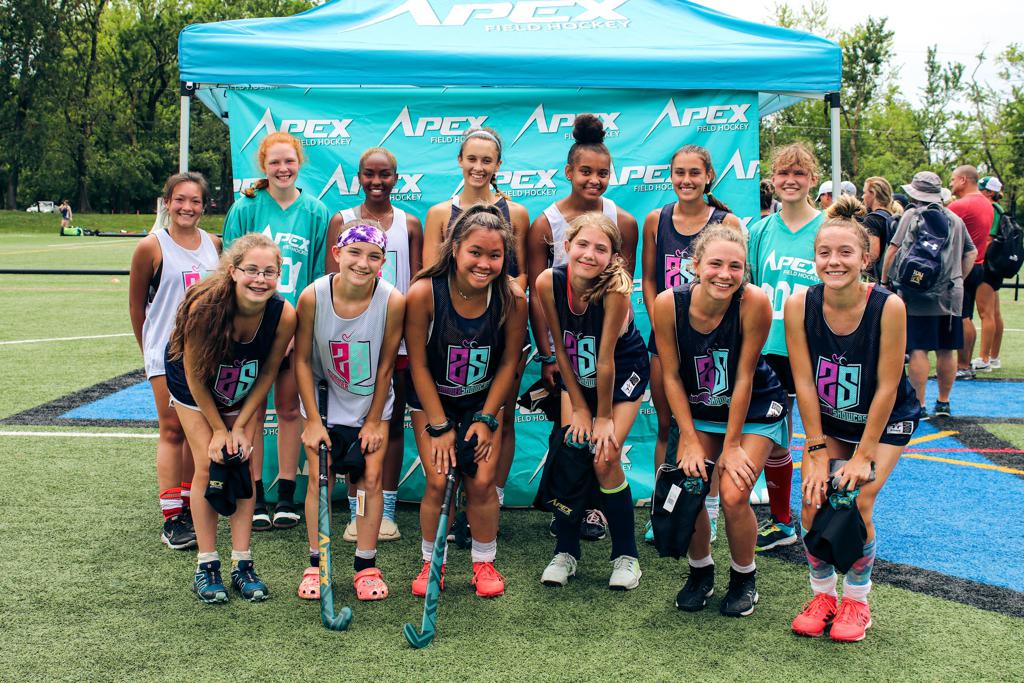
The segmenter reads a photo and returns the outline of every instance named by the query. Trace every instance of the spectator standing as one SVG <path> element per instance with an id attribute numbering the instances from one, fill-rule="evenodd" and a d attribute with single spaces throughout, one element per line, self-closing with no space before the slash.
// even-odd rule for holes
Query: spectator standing
<path id="1" fill-rule="evenodd" d="M 73 215 L 68 199 L 63 199 L 58 208 L 61 217 L 60 224 L 60 234 L 63 235 L 65 229 L 70 227 Z"/>
<path id="2" fill-rule="evenodd" d="M 981 338 L 980 357 L 972 361 L 971 370 L 987 372 L 1001 367 L 999 356 L 1004 327 L 998 292 L 1002 284 L 1002 277 L 991 273 L 986 266 L 984 270 L 983 280 L 977 291 L 977 303 L 979 315 L 981 319 Z M 989 234 L 990 239 L 995 235 L 1005 212 L 999 203 L 1002 197 L 1003 186 L 1000 180 L 993 176 L 985 176 L 979 183 L 979 191 L 992 203 L 993 218 Z"/>
<path id="3" fill-rule="evenodd" d="M 827 210 L 833 201 L 833 196 L 832 181 L 828 180 L 822 183 L 819 187 L 816 199 L 822 211 Z"/>
<path id="4" fill-rule="evenodd" d="M 869 213 L 865 217 L 863 223 L 869 235 L 871 266 L 869 271 L 876 281 L 880 280 L 882 263 L 886 246 L 893 235 L 904 207 L 894 200 L 892 187 L 884 177 L 875 176 L 865 179 L 863 187 L 863 202 Z"/>

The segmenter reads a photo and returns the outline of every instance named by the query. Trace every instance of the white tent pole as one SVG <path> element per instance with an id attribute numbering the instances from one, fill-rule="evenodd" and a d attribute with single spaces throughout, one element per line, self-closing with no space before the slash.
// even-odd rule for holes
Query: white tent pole
<path id="1" fill-rule="evenodd" d="M 190 124 L 190 114 L 191 94 L 194 90 L 194 84 L 187 82 L 181 82 L 180 113 L 179 138 L 179 172 L 188 172 L 189 160 Z"/>
<path id="2" fill-rule="evenodd" d="M 831 149 L 831 175 L 833 191 L 833 197 L 837 198 L 840 196 L 841 168 L 840 125 L 840 93 L 830 93 L 825 96 L 829 107 L 830 119 Z"/>

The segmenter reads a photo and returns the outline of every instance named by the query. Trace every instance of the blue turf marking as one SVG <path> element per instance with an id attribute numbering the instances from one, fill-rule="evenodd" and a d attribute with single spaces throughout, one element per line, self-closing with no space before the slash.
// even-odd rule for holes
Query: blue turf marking
<path id="1" fill-rule="evenodd" d="M 157 420 L 157 415 L 151 387 L 148 380 L 116 392 L 98 400 L 78 407 L 60 417 L 78 419 L 105 419 L 151 421 Z"/>

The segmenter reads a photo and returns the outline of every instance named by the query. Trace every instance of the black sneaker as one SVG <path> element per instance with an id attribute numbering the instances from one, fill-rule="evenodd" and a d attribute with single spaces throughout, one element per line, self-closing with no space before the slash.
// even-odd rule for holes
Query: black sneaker
<path id="1" fill-rule="evenodd" d="M 199 600 L 207 604 L 224 603 L 228 601 L 227 590 L 223 584 L 220 572 L 221 564 L 219 560 L 199 564 L 194 576 L 193 590 L 196 594 Z"/>
<path id="2" fill-rule="evenodd" d="M 921 405 L 919 409 L 919 421 L 926 421 L 930 420 L 930 415 L 925 405 Z"/>
<path id="3" fill-rule="evenodd" d="M 951 417 L 950 405 L 948 401 L 936 401 L 933 411 L 933 415 L 940 417 Z"/>
<path id="4" fill-rule="evenodd" d="M 294 505 L 291 501 L 282 500 L 276 504 L 272 522 L 273 527 L 277 529 L 289 529 L 295 527 L 301 519 Z M 255 514 L 254 516 L 254 525 L 255 523 Z"/>
<path id="5" fill-rule="evenodd" d="M 182 515 L 181 514 L 166 518 L 161 536 L 162 542 L 170 548 L 177 550 L 185 550 L 193 548 L 197 546 L 195 532 L 185 522 Z"/>
<path id="6" fill-rule="evenodd" d="M 190 532 L 194 534 L 195 532 L 193 519 L 190 507 L 185 507 L 181 513 L 182 521 L 185 526 Z"/>
<path id="7" fill-rule="evenodd" d="M 591 509 L 586 511 L 580 526 L 580 536 L 582 540 L 591 541 L 598 541 L 604 539 L 607 534 L 607 521 L 604 515 L 600 510 Z"/>
<path id="8" fill-rule="evenodd" d="M 269 591 L 266 585 L 255 572 L 252 560 L 240 560 L 231 571 L 231 583 L 233 588 L 238 591 L 245 600 L 253 602 L 269 599 Z"/>
<path id="9" fill-rule="evenodd" d="M 721 604 L 720 609 L 722 615 L 735 617 L 748 616 L 753 613 L 755 606 L 759 599 L 756 587 L 756 570 L 746 574 L 738 572 L 730 567 L 730 580 L 728 590 Z"/>
<path id="10" fill-rule="evenodd" d="M 756 542 L 755 551 L 765 551 L 784 546 L 792 545 L 798 542 L 794 524 L 787 525 L 779 522 L 772 517 L 767 520 L 759 527 Z"/>
<path id="11" fill-rule="evenodd" d="M 273 528 L 272 520 L 265 503 L 257 503 L 254 509 L 252 521 L 252 527 L 253 531 L 266 531 Z"/>
<path id="12" fill-rule="evenodd" d="M 707 605 L 707 601 L 714 593 L 714 564 L 704 567 L 690 567 L 689 575 L 684 585 L 677 595 L 674 603 L 677 608 L 683 611 L 692 612 L 700 611 Z"/>

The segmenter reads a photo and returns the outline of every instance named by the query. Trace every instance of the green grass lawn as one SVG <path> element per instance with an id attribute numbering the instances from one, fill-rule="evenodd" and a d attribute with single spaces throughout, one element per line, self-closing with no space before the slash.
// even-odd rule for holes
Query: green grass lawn
<path id="1" fill-rule="evenodd" d="M 58 237 L 60 222 L 59 214 L 42 214 L 19 211 L 0 210 L 0 235 L 16 234 L 37 235 L 49 234 Z M 127 230 L 132 232 L 151 229 L 155 216 L 151 214 L 112 214 L 74 213 L 72 223 L 73 225 L 94 230 L 107 231 Z M 222 230 L 224 216 L 220 214 L 211 214 L 203 217 L 201 224 L 205 230 L 219 234 Z"/>
<path id="2" fill-rule="evenodd" d="M 607 591 L 609 541 L 585 545 L 580 578 L 563 591 L 544 588 L 538 580 L 552 549 L 544 514 L 520 511 L 503 512 L 498 565 L 508 579 L 508 595 L 490 602 L 471 593 L 468 552 L 453 549 L 440 610 L 438 639 L 428 650 L 411 651 L 400 634 L 403 622 L 419 623 L 423 603 L 409 595 L 409 582 L 419 567 L 418 521 L 411 505 L 399 509 L 404 540 L 381 546 L 380 563 L 393 594 L 385 603 L 356 604 L 351 586 L 351 544 L 335 543 L 336 600 L 352 606 L 356 615 L 349 633 L 330 633 L 320 626 L 317 604 L 300 601 L 294 593 L 307 557 L 303 530 L 256 535 L 253 546 L 258 565 L 273 594 L 270 602 L 253 605 L 234 598 L 227 606 L 201 606 L 189 590 L 195 555 L 167 550 L 160 543 L 152 439 L 0 435 L 0 680 L 228 680 L 307 679 L 541 681 L 641 680 L 849 680 L 851 676 L 892 680 L 1009 680 L 1024 670 L 1021 620 L 878 583 L 871 596 L 875 623 L 864 643 L 848 646 L 791 636 L 788 625 L 809 594 L 805 567 L 769 557 L 758 559 L 761 605 L 750 619 L 730 620 L 717 615 L 717 596 L 709 610 L 697 615 L 682 614 L 671 606 L 686 570 L 680 562 L 658 558 L 649 546 L 640 549 L 644 576 L 640 589 L 624 594 Z M 0 341 L 129 333 L 126 277 L 0 275 Z M 132 336 L 0 346 L 0 419 L 142 366 L 141 356 Z M 100 268 L 126 267 L 136 239 L 58 238 L 43 229 L 8 230 L 9 212 L 0 216 L 0 268 L 18 262 Z M 1024 307 L 1003 292 L 1007 331 L 999 377 L 1024 377 Z M 1024 446 L 1024 425 L 990 425 L 995 435 Z M 714 546 L 719 569 L 718 596 L 724 594 L 729 560 L 725 542 Z M 335 514 L 337 537 L 348 515 Z M 227 557 L 227 534 L 222 532 L 220 550 Z M 6 425 L 1 430 L 40 430 Z"/>

